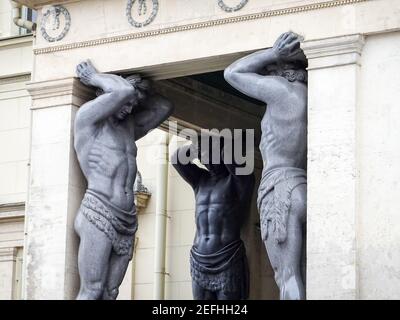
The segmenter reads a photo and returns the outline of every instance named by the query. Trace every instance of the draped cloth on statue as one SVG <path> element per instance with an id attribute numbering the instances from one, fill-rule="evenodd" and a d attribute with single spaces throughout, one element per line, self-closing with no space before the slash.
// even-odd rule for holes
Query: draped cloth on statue
<path id="1" fill-rule="evenodd" d="M 249 273 L 245 247 L 243 241 L 239 239 L 231 243 L 214 253 L 205 255 L 197 252 L 195 247 L 192 247 L 190 255 L 191 272 L 192 280 L 196 282 L 199 286 L 206 290 L 214 292 L 220 291 L 225 292 L 240 292 L 241 299 L 247 299 L 249 292 Z"/>
<path id="2" fill-rule="evenodd" d="M 302 184 L 307 184 L 307 180 L 306 171 L 303 169 L 290 167 L 283 167 L 270 170 L 264 170 L 262 176 L 258 192 L 257 205 L 260 215 L 261 232 L 263 241 L 265 241 L 268 237 L 268 230 L 269 224 L 271 224 L 273 235 L 278 243 L 283 243 L 287 237 L 287 223 L 291 206 L 291 195 L 293 190 L 298 186 Z"/>
<path id="3" fill-rule="evenodd" d="M 130 211 L 122 210 L 88 189 L 82 201 L 78 214 L 82 213 L 84 217 L 111 240 L 114 252 L 118 255 L 127 255 L 132 259 L 133 249 L 134 237 L 138 227 L 135 204 Z"/>

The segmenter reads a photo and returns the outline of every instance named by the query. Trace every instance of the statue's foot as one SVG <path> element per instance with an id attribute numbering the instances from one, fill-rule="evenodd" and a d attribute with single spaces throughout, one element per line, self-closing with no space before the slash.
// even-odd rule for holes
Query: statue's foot
<path id="1" fill-rule="evenodd" d="M 82 62 L 77 66 L 76 71 L 77 75 L 80 79 L 83 84 L 90 86 L 96 86 L 94 82 L 94 76 L 99 73 L 98 72 L 89 60 L 87 60 Z"/>

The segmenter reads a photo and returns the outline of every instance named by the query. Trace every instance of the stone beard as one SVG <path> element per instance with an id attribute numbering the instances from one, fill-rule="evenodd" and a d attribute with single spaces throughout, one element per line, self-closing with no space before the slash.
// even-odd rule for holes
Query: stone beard
<path id="1" fill-rule="evenodd" d="M 275 279 L 280 290 L 280 299 L 305 299 L 304 275 L 301 270 L 305 258 L 303 249 L 304 243 L 303 235 L 306 219 L 306 192 L 307 178 L 306 172 L 307 150 L 307 61 L 300 47 L 300 36 L 291 32 L 286 32 L 279 37 L 272 48 L 254 53 L 235 62 L 224 71 L 225 79 L 235 88 L 245 94 L 266 103 L 267 108 L 261 123 L 262 134 L 260 148 L 264 163 L 263 171 L 258 193 L 257 203 L 260 216 L 262 237 L 273 269 L 275 273 Z"/>
<path id="2" fill-rule="evenodd" d="M 158 126 L 169 117 L 173 109 L 172 104 L 163 97 L 151 91 L 148 81 L 143 80 L 139 75 L 130 76 L 125 79 L 116 75 L 99 73 L 88 60 L 78 65 L 76 73 L 83 84 L 96 88 L 97 98 L 84 104 L 77 112 L 74 131 L 74 145 L 81 169 L 88 182 L 88 186 L 75 220 L 75 229 L 80 239 L 78 258 L 78 265 L 81 284 L 77 299 L 88 300 L 108 300 L 117 298 L 121 284 L 133 254 L 134 237 L 138 227 L 134 199 L 134 184 L 137 172 L 136 160 L 137 152 L 136 141 Z"/>

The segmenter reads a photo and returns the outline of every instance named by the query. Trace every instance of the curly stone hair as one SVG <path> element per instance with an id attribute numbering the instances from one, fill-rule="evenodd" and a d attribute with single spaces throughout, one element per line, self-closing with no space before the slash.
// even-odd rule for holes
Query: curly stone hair
<path id="1" fill-rule="evenodd" d="M 133 87 L 140 90 L 141 91 L 145 92 L 151 89 L 151 84 L 149 80 L 144 79 L 138 74 L 134 74 L 125 78 Z M 103 94 L 105 92 L 101 89 L 99 87 L 96 91 L 96 96 L 99 96 Z"/>
<path id="2" fill-rule="evenodd" d="M 294 62 L 290 63 L 284 63 L 276 65 L 277 64 L 268 66 L 267 70 L 266 71 L 268 75 L 285 77 L 283 78 L 287 79 L 289 82 L 300 81 L 306 83 L 308 82 L 308 76 L 306 68 L 307 66 L 300 62 Z"/>
<path id="3" fill-rule="evenodd" d="M 133 87 L 143 91 L 148 91 L 150 88 L 150 81 L 144 79 L 138 74 L 134 74 L 125 78 Z"/>

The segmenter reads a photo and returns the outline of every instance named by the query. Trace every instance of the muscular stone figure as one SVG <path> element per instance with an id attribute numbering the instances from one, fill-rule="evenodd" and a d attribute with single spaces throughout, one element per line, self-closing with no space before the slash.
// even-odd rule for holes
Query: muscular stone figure
<path id="1" fill-rule="evenodd" d="M 75 123 L 75 148 L 82 171 L 88 182 L 88 187 L 75 220 L 75 229 L 80 238 L 78 263 L 81 285 L 77 299 L 116 299 L 119 287 L 124 277 L 128 264 L 132 257 L 134 236 L 137 229 L 137 222 L 133 188 L 137 170 L 136 165 L 137 148 L 135 142 L 168 118 L 173 109 L 171 103 L 161 96 L 151 93 L 148 82 L 135 75 L 125 79 L 115 75 L 98 73 L 90 62 L 86 61 L 77 66 L 77 74 L 83 84 L 97 88 L 97 98 L 84 104 L 77 113 Z"/>
<path id="2" fill-rule="evenodd" d="M 307 61 L 300 47 L 299 35 L 289 32 L 280 36 L 272 48 L 254 53 L 235 62 L 225 70 L 225 79 L 234 87 L 241 92 L 266 103 L 267 109 L 261 123 L 262 135 L 260 149 L 264 162 L 264 167 L 261 182 L 258 193 L 258 206 L 260 214 L 262 236 L 275 274 L 275 279 L 280 290 L 280 299 L 305 299 L 305 291 L 301 271 L 303 241 L 302 236 L 302 229 L 305 223 L 306 213 L 306 168 L 307 146 L 307 75 L 306 71 Z"/>
<path id="3" fill-rule="evenodd" d="M 193 296 L 195 300 L 206 300 L 247 299 L 249 291 L 248 272 L 248 267 L 245 248 L 240 236 L 240 229 L 248 212 L 254 187 L 254 175 L 241 176 L 235 174 L 236 164 L 223 164 L 223 154 L 221 164 L 211 164 L 212 152 L 221 152 L 220 146 L 214 148 L 211 143 L 210 150 L 195 151 L 193 145 L 180 147 L 173 156 L 173 163 L 176 170 L 192 187 L 195 193 L 196 209 L 195 215 L 196 227 L 196 233 L 190 257 Z M 182 164 L 179 160 L 179 154 L 188 154 L 195 155 L 200 159 L 209 159 L 210 164 L 204 164 L 208 170 L 202 169 L 191 161 L 187 164 Z"/>

